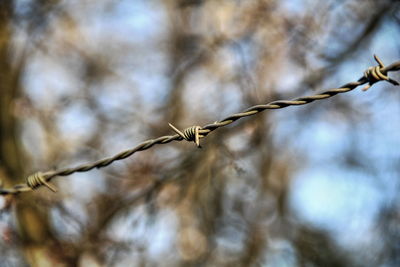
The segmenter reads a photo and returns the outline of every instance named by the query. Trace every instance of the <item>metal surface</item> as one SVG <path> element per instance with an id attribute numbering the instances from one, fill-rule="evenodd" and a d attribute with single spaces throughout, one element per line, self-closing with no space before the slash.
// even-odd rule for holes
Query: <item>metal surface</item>
<path id="1" fill-rule="evenodd" d="M 230 124 L 241 118 L 257 114 L 267 109 L 279 109 L 291 106 L 304 105 L 312 102 L 318 100 L 326 99 L 341 93 L 345 93 L 350 91 L 361 85 L 368 83 L 362 90 L 366 90 L 378 81 L 387 81 L 394 85 L 400 85 L 397 81 L 390 79 L 387 75 L 388 72 L 396 71 L 400 70 L 400 60 L 386 67 L 377 56 L 373 56 L 378 63 L 378 66 L 368 68 L 363 75 L 358 81 L 348 83 L 338 88 L 330 89 L 316 95 L 301 97 L 291 100 L 280 100 L 265 104 L 253 106 L 242 112 L 234 114 L 214 123 L 206 125 L 202 127 L 198 126 L 193 126 L 181 131 L 171 124 L 170 126 L 177 134 L 168 136 L 164 136 L 154 139 L 150 139 L 141 143 L 135 147 L 121 152 L 111 157 L 106 158 L 90 163 L 82 164 L 72 168 L 67 168 L 60 170 L 47 172 L 43 173 L 39 172 L 29 176 L 24 184 L 18 184 L 10 188 L 0 188 L 0 195 L 8 195 L 31 191 L 44 185 L 53 191 L 57 191 L 48 182 L 58 176 L 67 176 L 77 172 L 86 172 L 96 168 L 102 168 L 111 164 L 115 161 L 124 159 L 139 151 L 147 150 L 157 144 L 166 144 L 175 141 L 194 141 L 199 148 L 200 146 L 200 138 L 204 138 L 211 132 L 219 128 Z"/>

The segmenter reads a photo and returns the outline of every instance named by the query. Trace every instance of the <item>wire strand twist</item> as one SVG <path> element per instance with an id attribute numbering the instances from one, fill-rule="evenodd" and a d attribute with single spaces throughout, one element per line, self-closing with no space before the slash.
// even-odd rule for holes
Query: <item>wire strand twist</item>
<path id="1" fill-rule="evenodd" d="M 239 113 L 234 114 L 214 123 L 206 125 L 202 127 L 198 126 L 194 126 L 187 128 L 182 132 L 171 124 L 170 127 L 178 134 L 159 137 L 155 139 L 150 139 L 143 142 L 132 148 L 121 152 L 113 156 L 109 157 L 93 162 L 79 165 L 71 168 L 67 168 L 56 171 L 52 171 L 44 173 L 39 172 L 32 175 L 27 178 L 26 183 L 21 184 L 17 184 L 10 188 L 0 188 L 0 195 L 8 195 L 31 191 L 44 185 L 54 192 L 57 190 L 48 183 L 53 178 L 59 176 L 67 176 L 79 172 L 86 172 L 96 168 L 102 168 L 111 164 L 115 161 L 124 159 L 139 151 L 147 150 L 157 144 L 166 144 L 175 141 L 194 141 L 199 148 L 200 146 L 199 140 L 218 128 L 226 126 L 241 118 L 254 115 L 268 109 L 279 109 L 292 106 L 304 105 L 315 101 L 329 98 L 341 93 L 345 93 L 355 89 L 359 86 L 368 83 L 363 89 L 364 91 L 371 87 L 374 83 L 381 81 L 387 81 L 394 85 L 400 84 L 387 76 L 388 72 L 400 70 L 400 61 L 395 62 L 390 65 L 385 67 L 381 60 L 374 54 L 374 59 L 378 62 L 378 66 L 368 68 L 364 73 L 364 75 L 355 82 L 348 83 L 338 88 L 330 89 L 315 95 L 296 98 L 292 100 L 280 100 L 271 102 L 267 104 L 255 105 Z"/>

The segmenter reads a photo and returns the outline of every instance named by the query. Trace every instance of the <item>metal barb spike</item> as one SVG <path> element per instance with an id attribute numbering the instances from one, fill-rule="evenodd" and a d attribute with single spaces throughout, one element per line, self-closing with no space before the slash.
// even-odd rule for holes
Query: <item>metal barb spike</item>
<path id="1" fill-rule="evenodd" d="M 201 127 L 199 126 L 193 126 L 185 129 L 183 132 L 178 129 L 170 123 L 169 122 L 169 126 L 180 136 L 185 140 L 188 141 L 194 141 L 198 148 L 201 148 L 200 143 L 200 138 L 205 137 L 201 134 L 200 133 Z"/>
<path id="2" fill-rule="evenodd" d="M 31 189 L 35 189 L 41 186 L 42 185 L 46 186 L 49 189 L 54 192 L 57 192 L 57 189 L 47 182 L 43 174 L 44 173 L 38 172 L 34 174 L 29 176 L 26 181 L 26 183 Z"/>
<path id="3" fill-rule="evenodd" d="M 365 87 L 362 88 L 363 91 L 367 91 L 373 84 L 379 81 L 386 81 L 396 86 L 400 85 L 398 81 L 395 80 L 388 77 L 387 72 L 382 72 L 382 69 L 386 67 L 385 66 L 378 56 L 374 53 L 374 57 L 375 61 L 378 63 L 378 66 L 370 67 L 364 72 L 364 77 L 367 79 L 368 83 Z"/>

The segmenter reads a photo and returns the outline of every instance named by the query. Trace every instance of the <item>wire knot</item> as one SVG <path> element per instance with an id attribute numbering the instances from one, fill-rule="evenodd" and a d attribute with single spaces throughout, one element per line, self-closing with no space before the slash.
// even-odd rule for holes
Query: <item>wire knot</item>
<path id="1" fill-rule="evenodd" d="M 170 123 L 169 122 L 169 126 L 180 136 L 185 140 L 188 141 L 193 141 L 196 143 L 197 147 L 201 148 L 199 140 L 201 140 L 199 139 L 205 136 L 201 134 L 201 132 L 202 128 L 199 126 L 194 126 L 184 129 L 183 132 L 178 129 L 175 127 Z"/>
<path id="2" fill-rule="evenodd" d="M 379 56 L 374 55 L 374 59 L 378 62 L 378 66 L 370 67 L 364 72 L 364 77 L 368 80 L 368 84 L 361 90 L 365 91 L 368 90 L 373 84 L 379 81 L 387 81 L 394 85 L 400 85 L 397 81 L 392 79 L 387 76 L 387 74 L 382 72 L 382 69 L 386 67 L 384 66 L 383 62 L 377 57 Z"/>
<path id="3" fill-rule="evenodd" d="M 26 182 L 26 183 L 30 188 L 34 190 L 43 185 L 50 189 L 51 191 L 56 192 L 57 192 L 56 188 L 55 188 L 48 183 L 45 178 L 43 173 L 39 172 L 36 173 L 31 175 L 27 177 Z"/>

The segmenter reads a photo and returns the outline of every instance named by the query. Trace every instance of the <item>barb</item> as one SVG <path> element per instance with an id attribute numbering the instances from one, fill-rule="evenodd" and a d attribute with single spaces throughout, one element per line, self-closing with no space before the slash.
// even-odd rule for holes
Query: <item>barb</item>
<path id="1" fill-rule="evenodd" d="M 203 131 L 200 126 L 194 126 L 187 128 L 182 132 L 171 124 L 170 122 L 169 125 L 179 136 L 188 141 L 194 141 L 199 149 L 200 148 L 201 148 L 200 144 L 199 139 L 204 137 L 205 136 L 201 134 L 206 132 Z"/>
<path id="2" fill-rule="evenodd" d="M 368 85 L 367 85 L 361 90 L 366 91 L 373 85 L 373 84 L 379 81 L 383 81 L 385 80 L 393 84 L 394 85 L 398 85 L 400 84 L 396 81 L 392 79 L 387 76 L 387 71 L 385 74 L 384 71 L 383 71 L 385 67 L 382 61 L 375 55 L 374 54 L 374 59 L 376 60 L 379 65 L 377 66 L 368 68 L 364 73 L 364 77 L 368 80 Z"/>
<path id="3" fill-rule="evenodd" d="M 50 189 L 51 191 L 56 192 L 57 192 L 57 190 L 47 182 L 44 176 L 41 172 L 38 172 L 34 174 L 29 176 L 26 180 L 26 184 L 32 189 L 35 189 L 43 185 Z"/>
<path id="4" fill-rule="evenodd" d="M 377 82 L 382 81 L 387 81 L 394 85 L 400 84 L 387 76 L 388 72 L 396 71 L 400 70 L 400 60 L 394 63 L 385 67 L 381 60 L 374 54 L 374 59 L 378 62 L 378 66 L 368 68 L 364 73 L 364 75 L 355 82 L 348 83 L 338 88 L 330 89 L 316 95 L 301 97 L 291 100 L 280 100 L 265 104 L 253 106 L 239 113 L 234 114 L 214 123 L 206 125 L 202 127 L 198 126 L 193 126 L 186 129 L 182 132 L 171 124 L 170 126 L 177 134 L 168 136 L 164 136 L 154 139 L 150 139 L 141 143 L 135 147 L 121 152 L 111 157 L 105 158 L 92 163 L 82 164 L 72 168 L 68 168 L 56 171 L 52 171 L 43 173 L 37 173 L 28 177 L 26 183 L 22 184 L 18 184 L 10 188 L 0 188 L 0 195 L 8 195 L 31 191 L 44 185 L 53 191 L 57 191 L 48 182 L 58 176 L 67 176 L 77 172 L 86 172 L 96 168 L 102 168 L 111 164 L 115 161 L 124 159 L 139 151 L 147 150 L 157 144 L 166 144 L 175 141 L 194 141 L 199 148 L 200 146 L 199 140 L 218 128 L 226 126 L 241 118 L 257 114 L 267 109 L 279 109 L 292 106 L 304 105 L 315 101 L 329 98 L 341 93 L 345 93 L 355 89 L 359 86 L 368 83 L 363 89 L 364 91 Z"/>

